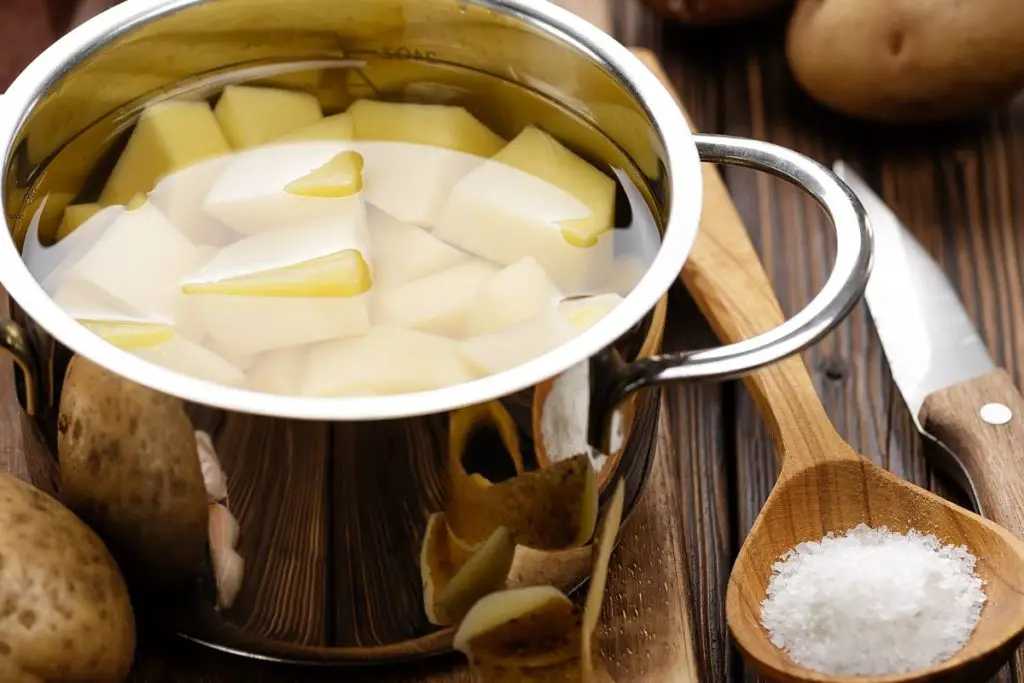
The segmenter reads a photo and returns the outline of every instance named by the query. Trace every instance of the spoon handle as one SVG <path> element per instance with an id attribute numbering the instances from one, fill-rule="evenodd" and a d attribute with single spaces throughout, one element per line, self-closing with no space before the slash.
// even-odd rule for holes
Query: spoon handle
<path id="1" fill-rule="evenodd" d="M 703 209 L 700 229 L 682 274 L 684 284 L 722 343 L 738 342 L 782 324 L 784 316 L 769 279 L 721 176 L 713 165 L 703 164 Z M 796 355 L 743 377 L 744 382 L 771 429 L 780 463 L 792 468 L 843 456 L 849 450 L 837 447 L 841 441 L 826 413 L 802 358 Z M 636 54 L 673 93 L 688 121 L 692 122 L 657 60 L 648 51 L 636 50 Z"/>
<path id="2" fill-rule="evenodd" d="M 1024 539 L 1024 398 L 1015 386 L 1011 377 L 1004 370 L 998 369 L 972 379 L 935 392 L 925 398 L 919 416 L 923 430 L 935 439 L 957 459 L 966 473 L 978 504 L 983 514 Z"/>

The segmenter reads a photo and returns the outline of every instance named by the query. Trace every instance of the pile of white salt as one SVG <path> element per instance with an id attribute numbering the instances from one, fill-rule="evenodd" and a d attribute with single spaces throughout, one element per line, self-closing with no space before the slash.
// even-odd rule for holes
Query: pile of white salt
<path id="1" fill-rule="evenodd" d="M 986 599 L 982 580 L 974 573 L 976 559 L 964 546 L 942 545 L 934 535 L 925 535 L 912 530 L 905 534 L 895 533 L 884 527 L 874 529 L 862 524 L 843 535 L 829 535 L 819 541 L 798 544 L 774 565 L 760 617 L 773 643 L 803 667 L 834 675 L 879 675 L 904 673 L 934 666 L 951 657 L 965 645 L 978 622 Z"/>

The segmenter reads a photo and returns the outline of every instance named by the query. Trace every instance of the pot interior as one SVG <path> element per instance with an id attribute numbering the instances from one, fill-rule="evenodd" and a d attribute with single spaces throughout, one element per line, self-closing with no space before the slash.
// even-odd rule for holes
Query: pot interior
<path id="1" fill-rule="evenodd" d="M 658 254 L 669 210 L 668 157 L 655 122 L 620 76 L 569 36 L 538 25 L 520 5 L 440 1 L 213 0 L 201 2 L 131 0 L 61 40 L 25 78 L 43 75 L 30 95 L 22 81 L 20 101 L 31 101 L 13 136 L 3 180 L 3 203 L 14 240 L 44 290 L 48 279 L 31 260 L 75 239 L 94 224 L 107 236 L 112 226 L 94 221 L 110 208 L 120 218 L 161 201 L 159 187 L 108 190 L 148 109 L 169 102 L 199 104 L 215 116 L 227 86 L 244 84 L 315 102 L 317 123 L 343 113 L 360 101 L 458 106 L 502 141 L 512 141 L 533 125 L 614 185 L 613 256 L 637 256 L 641 267 L 601 292 L 624 296 Z M 545 403 L 537 398 L 557 393 L 574 415 L 574 397 L 553 386 L 548 373 L 544 393 L 526 382 L 521 391 L 492 391 L 487 423 L 464 434 L 464 452 L 452 454 L 452 413 L 416 407 L 409 419 L 337 420 L 338 414 L 319 413 L 324 421 L 279 419 L 307 414 L 242 409 L 195 394 L 189 409 L 194 426 L 210 433 L 228 481 L 230 510 L 241 526 L 238 551 L 245 561 L 245 575 L 234 604 L 219 609 L 215 572 L 205 565 L 183 595 L 169 599 L 172 623 L 185 635 L 217 647 L 259 657 L 309 662 L 358 662 L 410 658 L 446 650 L 452 629 L 431 622 L 424 611 L 420 559 L 429 517 L 452 504 L 452 462 L 497 484 L 516 475 L 515 462 L 532 471 L 580 451 L 557 453 L 545 443 Z M 605 466 L 627 481 L 627 508 L 634 504 L 650 467 L 659 406 L 657 394 L 641 396 L 625 410 L 622 441 Z M 589 571 L 590 549 L 585 546 L 517 557 L 516 575 L 523 586 L 542 581 L 570 591 Z M 651 315 L 644 307 L 615 345 L 625 360 L 658 353 L 664 321 L 664 304 Z M 199 196 L 214 187 L 223 168 L 214 163 L 210 176 L 190 175 L 202 162 L 184 168 L 184 195 L 169 191 L 158 212 L 202 209 Z M 47 336 L 56 329 L 19 315 L 45 353 L 47 384 L 59 395 L 68 351 Z M 123 349 L 166 367 L 166 357 L 140 353 L 167 342 L 161 330 L 145 329 L 115 338 Z M 259 393 L 296 392 L 295 388 L 251 387 L 244 349 L 224 350 L 222 341 L 216 348 L 198 343 L 243 371 L 243 389 Z M 325 136 L 300 141 L 322 155 L 306 172 L 328 165 L 352 142 Z M 391 187 L 391 197 L 405 198 L 431 169 L 425 174 L 397 174 L 405 184 Z M 241 150 L 231 142 L 227 165 L 266 148 L 263 144 Z M 97 211 L 71 231 L 72 214 L 91 204 Z M 250 237 L 234 237 L 224 244 L 196 244 L 218 254 Z M 115 253 L 105 264 L 114 272 L 136 252 Z M 264 315 L 263 328 L 288 328 L 279 316 Z M 352 170 L 343 166 L 328 171 L 327 187 Z M 396 218 L 433 237 L 441 228 Z M 377 149 L 363 146 L 363 170 L 374 163 Z M 258 223 L 275 207 L 263 205 L 247 215 Z M 138 165 L 121 183 L 129 188 L 147 168 Z M 529 210 L 549 188 L 540 187 L 522 203 Z M 52 443 L 56 415 L 50 412 L 43 430 Z M 158 259 L 134 270 L 144 276 L 161 264 Z M 67 58 L 70 66 L 46 72 L 42 67 Z M 264 161 L 252 167 L 276 173 L 280 165 Z M 287 365 L 274 379 L 304 374 Z M 262 121 L 286 116 L 276 104 Z M 295 158 L 289 141 L 282 165 Z M 558 285 L 562 295 L 587 294 Z M 245 294 L 219 292 L 227 300 Z M 520 209 L 505 197 L 506 210 Z M 267 330 L 257 327 L 243 341 Z"/>
<path id="2" fill-rule="evenodd" d="M 421 309 L 440 306 L 442 319 L 453 312 L 421 290 L 350 306 L 340 298 L 368 299 L 386 286 L 376 276 L 397 266 L 376 256 L 375 222 L 406 223 L 432 231 L 443 243 L 482 259 L 493 272 L 535 257 L 563 301 L 591 324 L 626 296 L 657 256 L 667 208 L 665 156 L 657 130 L 635 96 L 610 69 L 528 16 L 475 3 L 418 0 L 329 3 L 301 0 L 287 4 L 265 0 L 218 0 L 200 3 L 128 3 L 139 23 L 109 31 L 101 43 L 77 46 L 78 62 L 44 85 L 18 130 L 4 185 L 4 202 L 13 236 L 35 278 L 68 314 L 116 345 L 179 373 L 259 392 L 316 396 L 402 393 L 434 389 L 511 369 L 532 355 L 521 348 L 513 358 L 491 358 L 497 346 L 523 347 L 514 337 L 488 338 L 502 323 L 480 310 L 477 324 L 447 324 Z M 302 388 L 280 381 L 280 373 L 254 381 L 249 370 L 270 352 L 308 351 L 313 344 L 383 326 L 396 326 L 458 339 L 481 336 L 484 358 L 475 358 L 473 372 L 406 383 L 318 384 L 315 370 Z M 264 183 L 285 185 L 290 178 L 325 169 L 354 147 L 362 174 L 365 215 L 340 230 L 338 214 L 354 204 L 336 201 L 327 226 L 319 208 L 300 220 L 308 205 L 326 206 L 321 195 L 301 206 L 260 204 L 259 191 L 235 202 L 260 173 L 253 164 L 282 177 Z M 296 116 L 290 133 L 369 102 L 441 105 L 464 108 L 480 131 L 459 129 L 461 119 L 399 116 L 371 107 L 338 138 L 329 125 L 296 141 L 241 127 L 232 134 L 231 119 L 259 119 L 247 108 L 264 106 L 257 129 Z M 168 158 L 126 163 L 134 147 L 146 147 L 139 116 L 174 103 L 205 104 L 205 118 L 220 124 L 228 144 L 220 151 L 201 150 L 207 130 L 192 127 L 184 138 L 148 141 Z M 82 258 L 135 209 L 144 214 L 152 205 L 192 242 L 193 250 L 172 235 L 160 248 L 156 237 Z M 471 184 L 465 170 L 511 141 L 520 142 L 528 129 L 541 131 L 539 144 L 522 143 L 521 159 L 540 173 L 501 162 Z M 505 223 L 559 226 L 568 261 L 541 244 L 505 243 Z M 574 170 L 537 182 L 558 159 L 562 147 L 589 172 L 598 171 L 604 184 L 596 199 Z M 455 276 L 434 281 L 439 292 L 477 286 L 483 273 L 466 266 Z M 229 100 L 240 84 L 295 96 L 292 101 Z M 425 337 L 384 337 L 374 345 L 382 358 L 397 355 L 379 349 L 424 348 Z M 455 141 L 442 155 L 414 144 L 448 126 Z M 561 333 L 523 329 L 521 339 L 550 336 L 533 355 L 543 355 Z M 166 345 L 173 334 L 199 344 L 201 357 Z M 103 274 L 85 272 L 86 288 L 103 290 L 99 299 L 66 282 L 90 268 Z M 307 267 L 307 275 L 282 274 L 286 282 L 266 283 L 267 272 Z M 525 264 L 512 286 L 541 286 Z M 218 187 L 226 189 L 228 205 L 213 212 Z M 465 201 L 450 211 L 460 180 Z M 602 211 L 607 213 L 608 233 L 599 235 Z M 256 297 L 275 298 L 274 306 L 254 304 Z M 293 109 L 312 106 L 314 120 Z M 269 227 L 295 231 L 268 236 Z M 133 218 L 152 227 L 153 217 Z"/>

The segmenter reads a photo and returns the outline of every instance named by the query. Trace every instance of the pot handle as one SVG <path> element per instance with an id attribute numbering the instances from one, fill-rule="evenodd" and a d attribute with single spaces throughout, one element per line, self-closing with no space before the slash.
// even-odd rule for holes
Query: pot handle
<path id="1" fill-rule="evenodd" d="M 853 192 L 828 168 L 795 151 L 766 142 L 730 136 L 701 134 L 693 136 L 702 161 L 740 166 L 766 172 L 789 181 L 814 197 L 827 214 L 835 229 L 837 249 L 833 270 L 822 289 L 803 310 L 778 327 L 740 342 L 711 349 L 662 354 L 625 364 L 611 346 L 592 360 L 594 366 L 589 433 L 591 445 L 608 453 L 613 410 L 629 395 L 641 389 L 681 381 L 736 378 L 797 353 L 819 340 L 836 326 L 861 298 L 870 274 L 872 255 L 872 236 L 865 210 Z"/>
<path id="2" fill-rule="evenodd" d="M 22 373 L 24 386 L 24 406 L 26 413 L 30 416 L 37 416 L 41 407 L 41 375 L 39 371 L 40 366 L 29 337 L 23 327 L 6 317 L 0 317 L 0 351 L 5 352 L 10 355 L 16 366 Z"/>

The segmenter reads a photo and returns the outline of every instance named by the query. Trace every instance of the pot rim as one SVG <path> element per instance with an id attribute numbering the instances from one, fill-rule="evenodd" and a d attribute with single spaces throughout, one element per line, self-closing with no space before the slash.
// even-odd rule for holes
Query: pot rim
<path id="1" fill-rule="evenodd" d="M 648 314 L 677 278 L 697 235 L 703 195 L 700 159 L 688 124 L 671 94 L 651 71 L 621 43 L 576 15 L 544 0 L 471 0 L 476 3 L 525 21 L 589 56 L 615 76 L 647 111 L 666 149 L 669 210 L 661 245 L 653 263 L 624 301 L 588 330 L 544 355 L 519 366 L 474 381 L 433 390 L 399 395 L 319 398 L 269 394 L 226 386 L 179 373 L 145 360 L 96 336 L 66 313 L 45 292 L 26 267 L 8 228 L 0 238 L 0 282 L 19 306 L 33 320 L 66 347 L 126 379 L 194 403 L 243 413 L 304 420 L 383 420 L 438 413 L 506 396 L 537 384 L 598 353 L 621 336 Z M 112 38 L 165 15 L 207 0 L 128 0 L 70 31 L 34 60 L 16 79 L 0 102 L 0 146 L 6 164 L 12 155 L 15 136 L 32 106 L 65 69 L 72 67 Z M 6 172 L 0 178 L 0 196 L 4 196 Z"/>

